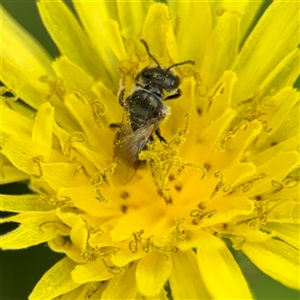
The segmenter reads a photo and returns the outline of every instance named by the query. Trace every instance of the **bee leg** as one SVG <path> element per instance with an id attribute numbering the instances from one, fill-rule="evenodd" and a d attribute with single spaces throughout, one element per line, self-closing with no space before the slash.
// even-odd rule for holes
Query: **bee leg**
<path id="1" fill-rule="evenodd" d="M 118 128 L 122 127 L 121 126 L 121 123 L 111 123 L 110 125 L 109 123 L 109 128 L 113 129 Z"/>
<path id="2" fill-rule="evenodd" d="M 176 93 L 168 95 L 168 96 L 164 98 L 164 101 L 169 100 L 171 100 L 179 98 L 182 94 L 181 90 L 179 88 L 176 92 Z"/>
<path id="3" fill-rule="evenodd" d="M 118 97 L 119 103 L 122 107 L 124 106 L 124 102 L 125 86 L 125 77 L 123 74 L 120 81 L 120 87 L 118 93 Z"/>
<path id="4" fill-rule="evenodd" d="M 125 89 L 124 87 L 121 87 L 118 93 L 118 97 L 119 103 L 123 108 L 124 104 L 123 99 L 124 99 Z"/>
<path id="5" fill-rule="evenodd" d="M 158 129 L 155 130 L 155 133 L 158 138 L 160 141 L 161 142 L 167 143 L 165 142 L 167 142 L 165 138 L 161 136 L 159 127 Z"/>

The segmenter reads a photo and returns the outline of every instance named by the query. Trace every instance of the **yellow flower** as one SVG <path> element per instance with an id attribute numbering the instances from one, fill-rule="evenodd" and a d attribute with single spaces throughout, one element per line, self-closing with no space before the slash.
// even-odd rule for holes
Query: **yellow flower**
<path id="1" fill-rule="evenodd" d="M 1 195 L 1 210 L 19 213 L 1 221 L 21 223 L 18 229 L 2 237 L 1 249 L 19 249 L 45 242 L 55 251 L 66 253 L 64 257 L 40 279 L 29 299 L 167 299 L 168 290 L 174 299 L 251 299 L 252 295 L 239 267 L 229 249 L 241 250 L 263 272 L 290 288 L 299 289 L 299 93 L 292 87 L 299 73 L 298 29 L 298 3 L 274 1 L 256 22 L 265 2 L 236 2 L 218 1 L 154 3 L 149 1 L 133 2 L 102 2 L 74 1 L 78 20 L 61 1 L 38 1 L 38 7 L 42 20 L 61 53 L 54 61 L 2 8 L 2 93 L 2 123 L 1 134 L 2 184 L 27 180 L 34 194 L 15 196 Z M 141 37 L 148 45 L 151 53 L 160 65 L 167 67 L 191 59 L 196 65 L 187 64 L 173 68 L 181 79 L 182 97 L 165 103 L 172 111 L 159 127 L 166 143 L 153 136 L 153 140 L 139 156 L 143 163 L 136 169 L 115 158 L 114 143 L 116 132 L 110 125 L 121 122 L 124 108 L 118 102 L 119 81 L 123 77 L 126 97 L 130 94 L 136 76 L 143 68 L 156 65 L 140 41 Z"/>

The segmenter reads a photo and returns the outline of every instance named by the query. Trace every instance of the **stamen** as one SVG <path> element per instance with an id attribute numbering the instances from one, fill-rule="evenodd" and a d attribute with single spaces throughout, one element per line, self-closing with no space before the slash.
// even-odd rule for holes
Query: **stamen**
<path id="1" fill-rule="evenodd" d="M 70 229 L 70 227 L 69 227 L 64 223 L 60 221 L 48 221 L 41 223 L 38 228 L 42 235 L 44 235 L 44 230 L 43 232 L 42 226 L 49 224 L 57 224 L 63 227 L 67 228 L 68 232 Z M 53 226 L 51 226 L 51 229 L 53 229 Z"/>
<path id="2" fill-rule="evenodd" d="M 132 253 L 136 253 L 138 251 L 140 243 L 141 243 L 141 236 L 144 232 L 144 230 L 143 229 L 138 232 L 133 232 L 133 236 L 134 240 L 129 243 L 129 249 Z"/>
<path id="3" fill-rule="evenodd" d="M 219 181 L 215 187 L 215 188 L 210 197 L 210 199 L 213 199 L 224 184 L 223 183 L 223 173 L 221 171 L 217 171 L 214 173 L 214 177 L 217 178 L 219 178 Z M 225 190 L 226 191 L 227 191 L 226 187 Z"/>
<path id="4" fill-rule="evenodd" d="M 93 235 L 98 234 L 96 235 L 101 236 L 104 234 L 104 230 L 101 227 L 97 228 L 92 227 L 94 226 L 89 226 L 88 229 L 88 234 L 90 239 L 90 235 Z"/>
<path id="5" fill-rule="evenodd" d="M 241 130 L 245 131 L 248 127 L 248 121 L 246 121 L 244 120 L 232 130 L 227 133 L 227 134 L 222 137 L 219 143 L 219 148 L 221 152 L 224 152 L 225 150 L 225 143 L 230 139 L 234 138 L 239 130 Z"/>
<path id="6" fill-rule="evenodd" d="M 43 174 L 41 166 L 41 162 L 44 162 L 44 159 L 42 155 L 37 155 L 39 156 L 32 157 L 32 162 L 36 164 L 38 169 L 38 173 L 37 175 L 35 174 L 31 174 L 31 176 L 37 179 L 41 178 L 43 175 Z"/>
<path id="7" fill-rule="evenodd" d="M 271 183 L 274 188 L 274 191 L 273 189 L 272 194 L 274 194 L 278 192 L 284 188 L 284 185 L 282 183 L 275 180 L 271 180 Z"/>
<path id="8" fill-rule="evenodd" d="M 106 185 L 110 185 L 109 184 L 107 177 L 108 172 L 106 168 L 103 173 L 99 172 L 95 174 L 92 178 L 90 182 L 90 185 L 93 186 L 95 191 L 97 195 L 96 199 L 103 203 L 108 203 L 108 202 L 104 196 L 102 194 L 101 189 L 100 187 L 102 183 L 105 183 Z"/>
<path id="9" fill-rule="evenodd" d="M 87 105 L 91 105 L 92 101 L 84 92 L 80 90 L 80 91 L 75 92 L 75 96 L 81 101 Z"/>
<path id="10" fill-rule="evenodd" d="M 130 194 L 126 191 L 122 191 L 120 195 L 121 198 L 125 200 L 125 199 L 129 198 Z"/>
<path id="11" fill-rule="evenodd" d="M 58 95 L 56 96 L 61 100 L 63 100 L 65 96 L 66 92 L 66 90 L 63 78 L 60 78 L 60 77 L 53 80 L 51 80 L 47 77 L 49 76 L 42 76 L 41 78 L 40 76 L 40 81 L 47 83 L 50 89 L 50 93 L 49 98 L 54 95 Z"/>
<path id="12" fill-rule="evenodd" d="M 154 183 L 155 183 L 159 191 L 161 191 L 165 199 L 170 199 L 168 193 L 171 189 L 168 185 L 174 173 L 173 168 L 177 167 L 175 174 L 179 177 L 186 167 L 193 167 L 203 172 L 201 179 L 205 177 L 206 171 L 204 167 L 199 165 L 188 162 L 183 162 L 178 154 L 180 147 L 183 143 L 188 130 L 189 119 L 190 115 L 186 113 L 185 118 L 185 124 L 183 128 L 178 130 L 177 134 L 167 143 L 160 143 L 155 136 L 152 144 L 148 144 L 148 149 L 140 153 L 139 158 L 142 160 L 146 160 L 149 164 Z"/>
<path id="13" fill-rule="evenodd" d="M 149 253 L 151 244 L 152 244 L 152 240 L 151 238 L 147 238 L 145 242 L 142 246 L 142 248 L 143 252 L 148 253 Z"/>
<path id="14" fill-rule="evenodd" d="M 207 99 L 207 112 L 209 111 L 213 102 L 216 98 L 218 96 L 222 94 L 224 89 L 224 83 L 220 83 L 213 92 Z"/>
<path id="15" fill-rule="evenodd" d="M 87 263 L 89 263 L 97 260 L 99 257 L 98 252 L 97 254 L 95 250 L 94 252 L 94 248 L 93 250 L 86 250 L 85 252 L 81 253 L 81 258 Z"/>
<path id="16" fill-rule="evenodd" d="M 128 206 L 124 205 L 122 205 L 121 208 L 122 213 L 126 214 L 128 210 Z"/>
<path id="17" fill-rule="evenodd" d="M 101 122 L 104 119 L 100 118 L 103 117 L 107 112 L 107 108 L 105 104 L 99 100 L 97 98 L 91 105 L 92 113 L 94 120 L 98 126 Z"/>
<path id="18" fill-rule="evenodd" d="M 66 196 L 62 196 L 61 199 L 55 198 L 57 197 L 52 197 L 44 195 L 42 195 L 39 197 L 39 201 L 59 207 L 67 206 L 72 206 L 72 199 L 70 197 Z"/>
<path id="19" fill-rule="evenodd" d="M 285 202 L 291 200 L 289 199 L 284 199 L 280 201 L 275 203 L 270 209 L 269 206 L 269 202 L 268 200 L 264 200 L 254 201 L 254 205 L 255 209 L 254 208 L 254 213 L 257 213 L 257 216 L 252 218 L 243 220 L 236 223 L 235 225 L 238 226 L 238 225 L 247 223 L 250 230 L 256 230 L 260 229 L 261 225 L 262 225 L 266 224 L 268 220 L 268 216 L 270 213 L 272 211 L 278 206 Z"/>
<path id="20" fill-rule="evenodd" d="M 172 242 L 172 247 L 170 248 L 174 249 L 177 248 L 178 244 L 179 244 L 185 240 L 185 231 L 182 225 L 185 221 L 185 218 L 181 217 L 182 218 L 176 218 L 175 221 L 175 227 L 172 233 L 172 239 L 171 244 Z"/>
<path id="21" fill-rule="evenodd" d="M 288 175 L 283 181 L 283 183 L 284 187 L 289 188 L 293 188 L 297 186 L 299 184 L 300 180 L 300 176 L 298 175 Z"/>
<path id="22" fill-rule="evenodd" d="M 253 186 L 254 182 L 255 182 L 262 179 L 266 177 L 268 175 L 265 173 L 259 173 L 261 174 L 256 174 L 254 178 L 246 182 L 242 183 L 237 186 L 237 188 L 240 188 L 243 193 L 245 193 L 249 191 Z"/>
<path id="23" fill-rule="evenodd" d="M 258 230 L 260 228 L 261 224 L 258 218 L 255 218 L 251 220 L 248 224 L 249 229 L 255 231 L 253 230 Z"/>
<path id="24" fill-rule="evenodd" d="M 92 178 L 90 182 L 90 185 L 97 186 L 101 185 L 103 182 L 107 185 L 110 185 L 108 179 L 107 175 L 109 175 L 113 174 L 116 166 L 116 164 L 114 163 L 112 164 L 103 170 L 103 172 L 99 172 L 95 174 Z"/>
<path id="25" fill-rule="evenodd" d="M 67 142 L 64 147 L 63 151 L 65 156 L 69 157 L 67 158 L 71 157 L 71 151 L 73 148 L 76 152 L 76 149 L 73 144 L 74 143 L 83 143 L 87 140 L 86 139 L 85 135 L 81 132 L 73 132 L 69 137 Z"/>
<path id="26" fill-rule="evenodd" d="M 200 209 L 195 209 L 191 211 L 190 214 L 189 214 L 192 219 L 192 223 L 195 225 L 198 225 L 200 221 L 201 221 L 205 218 L 209 218 L 211 217 L 219 211 L 216 209 L 211 210 L 206 212 Z"/>
<path id="27" fill-rule="evenodd" d="M 89 299 L 90 298 L 96 293 L 100 286 L 100 283 L 96 284 L 92 284 L 88 286 L 86 291 L 85 294 L 85 299 Z"/>
<path id="28" fill-rule="evenodd" d="M 74 133 L 70 134 L 68 141 L 71 143 L 77 142 L 79 143 L 83 143 L 87 140 L 86 139 L 85 135 L 81 132 L 72 132 Z"/>
<path id="29" fill-rule="evenodd" d="M 75 167 L 74 176 L 78 176 L 81 172 L 82 173 L 87 177 L 89 178 L 90 177 L 84 165 L 81 163 L 77 161 L 75 161 L 73 162 L 78 164 L 76 168 Z"/>

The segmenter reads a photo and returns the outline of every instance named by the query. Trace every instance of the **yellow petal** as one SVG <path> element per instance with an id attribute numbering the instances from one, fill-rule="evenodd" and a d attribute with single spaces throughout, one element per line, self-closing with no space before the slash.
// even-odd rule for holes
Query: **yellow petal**
<path id="1" fill-rule="evenodd" d="M 107 285 L 102 283 L 104 282 L 89 282 L 91 283 L 84 284 L 73 290 L 58 297 L 52 300 L 76 300 L 74 299 L 83 300 L 89 299 L 93 300 L 97 300 L 102 299 L 101 296 L 106 286 Z"/>
<path id="2" fill-rule="evenodd" d="M 108 37 L 108 42 L 112 51 L 119 61 L 123 60 L 127 58 L 127 54 L 125 48 L 120 30 L 119 25 L 116 21 L 110 20 L 108 20 L 105 25 L 106 33 Z"/>
<path id="3" fill-rule="evenodd" d="M 97 195 L 94 189 L 90 186 L 78 186 L 71 188 L 60 188 L 57 195 L 62 198 L 66 198 L 70 199 L 75 206 L 80 209 L 86 212 L 92 216 L 97 216 L 100 218 L 112 218 L 117 217 L 122 215 L 121 211 L 116 210 L 97 200 Z M 87 201 L 88 198 L 88 203 Z"/>
<path id="4" fill-rule="evenodd" d="M 156 54 L 156 58 L 159 59 L 159 57 L 166 57 L 165 49 L 168 49 L 167 40 L 166 38 L 168 33 L 173 31 L 171 20 L 169 14 L 168 7 L 164 4 L 160 3 L 156 3 L 151 5 L 149 9 L 146 17 L 144 22 L 144 26 L 142 32 L 142 38 L 147 42 L 151 52 Z"/>
<path id="5" fill-rule="evenodd" d="M 152 300 L 169 300 L 169 298 L 167 296 L 167 292 L 162 288 L 160 291 L 160 293 L 152 296 L 148 296 L 147 299 Z M 136 299 L 140 299 L 144 296 L 140 293 L 137 293 Z"/>
<path id="6" fill-rule="evenodd" d="M 49 151 L 49 148 L 45 148 L 43 145 L 35 143 L 27 139 L 21 139 L 14 137 L 6 141 L 2 148 L 3 154 L 9 159 L 12 164 L 20 170 L 36 178 L 41 178 L 43 175 L 42 165 L 49 160 L 60 161 L 64 161 L 65 159 L 61 154 L 53 150 Z"/>
<path id="7" fill-rule="evenodd" d="M 104 127 L 108 128 L 112 121 L 114 121 L 118 122 L 122 119 L 122 115 L 123 111 L 116 98 L 116 94 L 112 91 L 108 89 L 106 85 L 101 82 L 97 82 L 96 84 L 92 86 L 92 90 L 95 94 L 97 99 L 105 99 L 105 106 L 107 107 L 106 114 L 102 116 L 101 120 L 103 123 Z"/>
<path id="8" fill-rule="evenodd" d="M 207 207 L 207 211 L 211 211 L 215 210 L 219 212 L 209 218 L 205 219 L 203 222 L 203 226 L 211 226 L 215 224 L 225 223 L 232 221 L 236 217 L 243 215 L 249 215 L 253 212 L 254 208 L 253 202 L 246 197 L 242 195 L 229 194 L 223 197 L 217 198 L 211 201 L 211 203 Z"/>
<path id="9" fill-rule="evenodd" d="M 2 18 L 1 23 L 2 30 L 1 43 L 1 58 L 9 62 L 23 72 L 29 77 L 37 81 L 42 75 L 51 77 L 54 75 L 51 66 L 51 58 L 49 55 L 38 42 L 15 21 L 7 12 L 2 5 L 0 8 L 0 13 Z"/>
<path id="10" fill-rule="evenodd" d="M 75 268 L 76 264 L 70 259 L 66 257 L 61 260 L 57 263 L 49 270 L 45 273 L 33 290 L 29 297 L 30 300 L 52 299 L 58 296 L 66 293 L 78 287 L 80 285 L 74 282 L 71 277 L 71 271 Z"/>
<path id="11" fill-rule="evenodd" d="M 51 250 L 55 251 L 53 252 L 63 253 L 67 256 L 72 260 L 81 264 L 83 261 L 81 253 L 78 248 L 77 248 L 63 236 L 60 235 L 55 238 L 47 242 L 47 244 Z"/>
<path id="12" fill-rule="evenodd" d="M 2 211 L 17 212 L 41 211 L 48 211 L 52 210 L 56 208 L 56 205 L 53 204 L 49 202 L 44 201 L 42 197 L 38 195 L 30 194 L 26 194 L 22 195 L 0 195 L 0 206 Z"/>
<path id="13" fill-rule="evenodd" d="M 80 299 L 84 299 L 84 297 L 86 297 L 88 293 L 88 291 L 85 287 L 89 285 L 80 285 L 79 287 L 72 290 L 58 297 L 51 300 L 62 300 L 73 299 L 71 300 Z"/>
<path id="14" fill-rule="evenodd" d="M 112 53 L 110 45 L 109 36 L 106 35 L 106 23 L 109 19 L 118 20 L 118 14 L 116 4 L 115 2 L 99 1 L 74 1 L 73 4 L 86 32 L 96 51 L 98 52 L 100 60 L 99 63 L 104 66 L 107 71 L 107 73 L 111 80 L 115 80 L 118 75 L 118 61 L 115 55 Z"/>
<path id="15" fill-rule="evenodd" d="M 60 233 L 65 234 L 69 234 L 69 228 L 64 224 L 60 220 L 54 212 L 30 212 L 28 213 L 24 213 L 11 217 L 1 219 L 1 223 L 12 222 L 22 223 L 20 224 L 22 225 L 15 230 L 3 236 L 2 235 L 1 244 L 2 249 L 19 249 L 24 248 L 42 243 L 52 239 L 56 237 Z"/>
<path id="16" fill-rule="evenodd" d="M 269 212 L 268 217 L 268 221 L 271 222 L 276 222 L 292 224 L 299 224 L 300 222 L 300 206 L 298 201 L 299 197 L 299 191 L 297 186 L 294 187 L 295 193 L 292 195 L 287 194 L 286 188 L 281 190 L 285 192 L 283 192 L 281 200 L 284 197 L 288 197 L 278 205 L 276 206 Z M 280 197 L 280 190 L 279 192 L 274 194 L 277 201 L 278 197 Z"/>
<path id="17" fill-rule="evenodd" d="M 86 242 L 88 239 L 88 233 L 87 224 L 85 220 L 82 219 L 84 218 L 78 218 L 78 222 L 75 223 L 75 225 L 73 225 L 71 231 L 70 238 L 75 247 L 76 247 L 81 250 L 84 250 L 86 246 Z"/>
<path id="18" fill-rule="evenodd" d="M 264 4 L 264 0 L 259 0 L 254 2 L 252 1 L 237 0 L 235 1 L 221 0 L 219 1 L 209 1 L 210 6 L 212 11 L 212 16 L 214 27 L 219 23 L 220 19 L 219 17 L 223 12 L 228 11 L 236 13 L 239 17 L 241 19 L 240 30 L 239 44 L 242 45 L 247 37 L 253 26 L 253 24 L 257 17 L 257 15 L 261 14 L 261 10 Z"/>
<path id="19" fill-rule="evenodd" d="M 41 78 L 34 78 L 30 77 L 27 73 L 20 69 L 11 62 L 6 60 L 2 60 L 1 63 L 2 70 L 1 75 L 1 79 L 5 85 L 27 104 L 33 108 L 37 110 L 39 106 L 46 101 L 49 92 L 48 90 L 48 86 L 39 79 Z"/>
<path id="20" fill-rule="evenodd" d="M 260 122 L 255 120 L 250 123 L 243 126 L 238 126 L 235 133 L 230 132 L 221 139 L 219 148 L 224 149 L 224 152 L 216 153 L 216 155 L 212 154 L 210 160 L 215 161 L 218 169 L 222 169 L 226 168 L 231 165 L 235 162 L 240 161 L 243 154 L 245 150 L 255 139 L 260 133 L 262 129 L 262 126 Z"/>
<path id="21" fill-rule="evenodd" d="M 146 1 L 117 1 L 117 7 L 119 15 L 119 19 L 121 26 L 121 32 L 124 37 L 128 39 L 131 38 L 136 38 L 140 33 L 146 15 L 147 9 L 151 2 L 148 0 Z"/>
<path id="22" fill-rule="evenodd" d="M 161 289 L 160 293 L 154 296 L 151 296 L 147 298 L 150 300 L 169 300 L 168 295 L 167 297 L 167 292 L 163 289 Z"/>
<path id="23" fill-rule="evenodd" d="M 81 265 L 76 266 L 74 270 L 72 272 L 72 277 L 74 281 L 81 284 L 84 283 L 94 281 L 102 281 L 107 280 L 115 276 L 114 275 L 111 271 L 110 273 L 107 265 L 106 267 L 103 262 L 99 259 L 97 259 L 97 260 L 90 263 L 88 263 Z"/>
<path id="24" fill-rule="evenodd" d="M 135 295 L 137 294 L 137 289 L 135 281 L 136 264 L 129 266 L 129 268 L 120 276 L 116 276 L 109 280 L 108 284 L 103 293 L 101 299 L 105 300 L 108 299 L 135 299 Z"/>
<path id="25" fill-rule="evenodd" d="M 291 288 L 300 289 L 299 256 L 299 250 L 292 247 L 281 241 L 272 239 L 267 241 L 264 243 L 244 243 L 242 250 L 257 267 L 265 273 L 274 279 Z"/>
<path id="26" fill-rule="evenodd" d="M 196 63 L 196 67 L 199 68 L 204 58 L 204 54 L 207 44 L 211 39 L 211 19 L 210 8 L 207 1 L 170 1 L 168 4 L 173 22 L 174 22 L 175 34 L 178 45 L 178 50 L 180 54 L 179 60 L 193 59 Z M 197 20 L 197 22 L 193 22 L 190 20 Z"/>
<path id="27" fill-rule="evenodd" d="M 270 188 L 276 189 L 276 182 L 281 182 L 297 165 L 299 161 L 299 154 L 295 151 L 291 152 L 281 152 L 277 153 L 272 157 L 265 157 L 265 162 L 258 166 L 257 169 L 258 174 L 264 174 L 263 178 L 255 182 L 247 194 L 248 197 L 254 196 L 270 190 Z"/>
<path id="28" fill-rule="evenodd" d="M 54 299 L 52 300 L 76 300 L 74 299 L 83 300 L 89 299 L 93 300 L 97 300 L 102 299 L 101 296 L 104 290 L 105 290 L 106 284 L 103 282 L 89 282 L 91 283 L 83 284 L 76 289 L 73 290 Z"/>
<path id="29" fill-rule="evenodd" d="M 291 109 L 288 114 L 286 118 L 278 129 L 273 134 L 271 137 L 272 138 L 271 142 L 272 141 L 271 145 L 272 145 L 285 140 L 290 137 L 292 137 L 296 135 L 299 135 L 299 117 L 300 105 L 300 101 L 298 101 Z M 297 93 L 297 97 L 299 97 L 299 93 Z"/>
<path id="30" fill-rule="evenodd" d="M 49 88 L 48 84 L 41 79 L 37 80 L 32 78 L 27 74 L 23 74 L 22 71 L 17 68 L 13 65 L 7 61 L 2 61 L 3 73 L 3 81 L 16 96 L 23 100 L 26 104 L 30 105 L 34 109 L 38 110 L 41 104 L 49 100 Z M 56 108 L 56 118 L 61 125 L 66 129 L 71 129 L 72 132 L 77 127 L 74 125 L 74 121 L 62 103 L 61 99 L 57 99 L 57 97 L 54 93 L 51 98 L 51 102 Z M 34 115 L 32 109 L 20 109 L 21 105 L 19 103 L 19 111 L 22 112 L 26 111 L 25 116 L 32 118 Z M 16 104 L 11 106 L 16 107 Z M 20 115 L 19 119 L 22 117 Z"/>
<path id="31" fill-rule="evenodd" d="M 223 1 L 225 8 L 226 9 L 231 9 L 232 11 L 236 11 L 240 16 L 241 17 L 240 28 L 239 46 L 241 47 L 242 45 L 245 41 L 248 35 L 252 28 L 253 24 L 257 17 L 261 12 L 261 10 L 265 4 L 265 0 L 249 1 L 239 0 L 234 2 L 224 0 L 226 1 Z"/>
<path id="32" fill-rule="evenodd" d="M 89 74 L 95 78 L 105 78 L 106 73 L 102 65 L 99 63 L 101 60 L 98 54 L 94 50 L 89 40 L 75 18 L 64 3 L 60 1 L 45 1 L 43 0 L 38 2 L 38 8 L 43 22 L 52 38 L 63 55 L 65 55 L 71 61 L 75 63 Z"/>
<path id="33" fill-rule="evenodd" d="M 233 69 L 237 74 L 238 79 L 234 95 L 234 102 L 248 99 L 252 97 L 253 93 L 278 64 L 292 51 L 297 48 L 299 41 L 298 37 L 299 21 L 297 13 L 299 9 L 298 2 L 286 2 L 276 1 L 271 4 L 263 15 L 246 41 L 234 65 Z"/>
<path id="34" fill-rule="evenodd" d="M 2 160 L 2 165 L 0 171 L 0 185 L 23 181 L 29 180 L 29 176 L 26 174 L 20 171 L 12 165 L 11 164 L 5 157 L 1 155 L 0 160 L 1 162 Z"/>
<path id="35" fill-rule="evenodd" d="M 267 119 L 269 119 L 268 124 L 268 131 L 273 131 L 271 134 L 280 128 L 283 122 L 288 118 L 291 111 L 295 104 L 299 102 L 299 93 L 294 89 L 290 87 L 286 87 L 279 92 L 274 96 L 264 101 L 264 105 L 271 106 L 267 113 Z M 294 124 L 296 128 L 299 127 L 299 122 Z"/>
<path id="36" fill-rule="evenodd" d="M 280 239 L 286 242 L 292 246 L 298 249 L 300 249 L 299 230 L 299 224 L 284 224 L 277 222 L 279 223 L 272 222 L 274 223 L 267 223 L 267 224 L 263 226 L 263 229 L 270 231 L 276 236 Z"/>
<path id="37" fill-rule="evenodd" d="M 226 245 L 219 239 L 211 235 L 206 234 L 205 242 L 205 246 L 199 243 L 197 250 L 198 265 L 204 282 L 207 288 L 214 299 L 252 299 L 252 296 L 245 279 L 238 265 Z M 216 289 L 216 281 L 218 285 Z"/>
<path id="38" fill-rule="evenodd" d="M 275 156 L 279 153 L 284 152 L 291 152 L 299 147 L 299 137 L 300 136 L 296 135 L 283 141 L 273 145 L 272 147 L 267 147 L 268 143 L 272 143 L 271 142 L 272 139 L 266 142 L 262 141 L 261 140 L 262 144 L 261 146 L 265 148 L 266 146 L 266 149 L 255 155 L 255 161 L 257 165 L 261 164 L 267 160 L 271 157 Z M 257 147 L 258 149 L 259 151 L 259 147 Z"/>
<path id="39" fill-rule="evenodd" d="M 54 190 L 58 190 L 60 188 L 67 188 L 88 185 L 89 179 L 84 172 L 78 172 L 78 164 L 74 163 L 46 163 L 48 164 L 43 164 L 42 169 L 42 177 Z"/>
<path id="40" fill-rule="evenodd" d="M 49 103 L 46 103 L 42 104 L 37 113 L 34 124 L 32 134 L 32 140 L 37 143 L 42 144 L 46 147 L 50 149 L 51 149 L 52 145 L 52 141 L 53 135 L 52 129 L 54 121 L 54 109 Z"/>
<path id="41" fill-rule="evenodd" d="M 257 100 L 263 100 L 265 97 L 273 94 L 288 86 L 292 86 L 296 80 L 299 74 L 299 69 L 298 67 L 300 63 L 299 61 L 300 53 L 298 48 L 292 51 L 285 57 L 282 60 L 268 75 L 262 84 L 260 85 L 259 90 L 260 93 L 258 95 Z M 266 101 L 266 106 L 268 106 L 269 101 Z"/>
<path id="42" fill-rule="evenodd" d="M 199 272 L 196 254 L 192 250 L 188 250 L 183 252 L 179 251 L 176 253 L 171 254 L 172 262 L 172 268 L 169 280 L 172 293 L 173 300 L 190 299 L 212 299 L 206 289 L 202 278 Z"/>
<path id="43" fill-rule="evenodd" d="M 2 142 L 0 143 L 3 143 L 3 134 L 10 136 L 12 135 L 16 136 L 19 135 L 26 138 L 26 136 L 29 140 L 33 126 L 33 122 L 31 119 L 27 118 L 3 105 L 1 105 L 1 125 L 0 129 L 1 133 L 1 138 Z"/>
<path id="44" fill-rule="evenodd" d="M 63 79 L 63 83 L 65 84 L 66 88 L 66 93 L 74 93 L 80 91 L 82 91 L 86 93 L 90 93 L 87 95 L 91 98 L 90 87 L 94 84 L 93 78 L 82 69 L 69 60 L 66 56 L 62 56 L 55 60 L 52 65 L 58 77 Z"/>
<path id="45" fill-rule="evenodd" d="M 152 296 L 158 294 L 161 289 L 168 278 L 172 267 L 170 259 L 167 255 L 160 253 L 156 251 L 153 251 L 143 258 L 138 262 L 136 273 L 136 280 L 138 289 L 143 295 L 148 296 Z"/>
<path id="46" fill-rule="evenodd" d="M 133 253 L 130 249 L 131 248 L 133 248 L 132 243 L 128 242 L 129 243 L 124 242 L 125 247 L 121 250 L 116 253 L 112 258 L 112 263 L 113 263 L 118 266 L 123 266 L 131 263 L 136 260 L 138 260 L 146 255 L 145 252 L 141 251 L 137 251 Z"/>
<path id="47" fill-rule="evenodd" d="M 201 74 L 201 78 L 203 78 L 203 83 L 207 86 L 213 86 L 219 78 L 220 78 L 224 71 L 230 68 L 236 57 L 238 49 L 239 20 L 236 13 L 229 13 L 225 12 L 218 18 L 221 18 L 217 26 L 213 32 L 211 41 L 208 45 L 205 55 L 205 59 L 200 69 Z"/>

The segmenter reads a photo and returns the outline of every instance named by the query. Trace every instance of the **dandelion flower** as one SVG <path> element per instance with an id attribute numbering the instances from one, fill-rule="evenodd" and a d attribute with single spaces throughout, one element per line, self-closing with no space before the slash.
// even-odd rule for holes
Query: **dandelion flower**
<path id="1" fill-rule="evenodd" d="M 292 87 L 299 75 L 298 16 L 299 3 L 274 1 L 259 18 L 264 1 L 252 2 L 172 2 L 165 4 L 147 1 L 135 2 L 95 2 L 73 1 L 77 17 L 60 1 L 41 1 L 37 3 L 43 23 L 62 54 L 54 60 L 2 9 L 2 126 L 1 130 L 2 184 L 28 180 L 33 194 L 1 196 L 1 210 L 18 213 L 1 221 L 20 223 L 18 228 L 2 237 L 1 249 L 19 249 L 46 242 L 53 251 L 65 253 L 65 257 L 44 274 L 30 295 L 30 299 L 185 299 L 251 299 L 252 295 L 245 279 L 229 248 L 241 251 L 263 272 L 292 289 L 299 289 L 299 92 Z M 194 61 L 195 65 L 189 64 L 173 67 L 180 80 L 181 98 L 165 102 L 171 112 L 159 127 L 165 142 L 153 136 L 145 149 L 139 153 L 140 168 L 120 168 L 121 162 L 114 158 L 114 140 L 117 132 L 109 125 L 121 122 L 124 108 L 118 104 L 119 81 L 123 78 L 125 99 L 130 94 L 136 76 L 143 68 L 156 65 L 139 39 L 145 40 L 153 56 L 163 66 L 167 67 L 186 60 Z"/>

